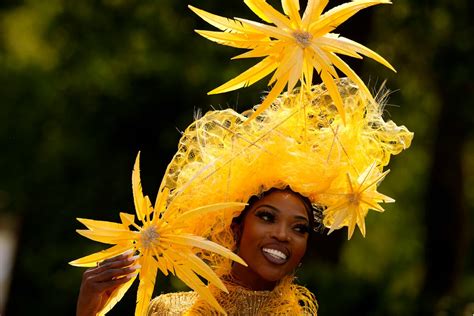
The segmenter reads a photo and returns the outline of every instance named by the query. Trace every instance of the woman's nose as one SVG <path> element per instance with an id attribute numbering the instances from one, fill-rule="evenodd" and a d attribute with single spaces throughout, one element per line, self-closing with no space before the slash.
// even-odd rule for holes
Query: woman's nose
<path id="1" fill-rule="evenodd" d="M 290 236 L 288 231 L 286 225 L 276 225 L 272 228 L 274 228 L 272 231 L 272 237 L 278 240 L 279 241 L 286 242 L 290 240 Z"/>

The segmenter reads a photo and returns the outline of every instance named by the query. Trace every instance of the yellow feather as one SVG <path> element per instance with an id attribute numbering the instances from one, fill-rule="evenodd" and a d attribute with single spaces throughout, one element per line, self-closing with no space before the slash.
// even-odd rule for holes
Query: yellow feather
<path id="1" fill-rule="evenodd" d="M 259 106 L 256 111 L 252 114 L 246 122 L 247 123 L 254 119 L 267 108 L 270 107 L 273 102 L 283 90 L 285 87 L 287 83 L 289 75 L 287 74 L 278 80 L 270 92 Z"/>
<path id="2" fill-rule="evenodd" d="M 134 223 L 135 219 L 135 215 L 121 212 L 119 215 L 123 225 L 127 226 L 127 227 Z"/>
<path id="3" fill-rule="evenodd" d="M 248 203 L 236 202 L 221 202 L 223 203 L 218 203 L 204 206 L 200 207 L 194 209 L 183 213 L 176 218 L 176 221 L 180 221 L 192 219 L 195 215 L 196 216 L 202 215 L 209 212 L 212 212 L 224 209 L 232 209 L 234 208 L 239 209 L 243 209 L 247 204 Z"/>
<path id="4" fill-rule="evenodd" d="M 342 48 L 351 49 L 356 52 L 364 55 L 382 64 L 393 71 L 396 72 L 394 68 L 388 61 L 378 54 L 365 46 L 347 38 L 343 37 L 340 37 L 332 39 L 339 43 L 338 47 Z M 326 39 L 328 39 L 327 36 Z"/>
<path id="5" fill-rule="evenodd" d="M 138 276 L 135 276 L 132 278 L 127 282 L 121 285 L 112 292 L 106 303 L 100 312 L 98 312 L 96 316 L 103 316 L 111 310 L 123 297 L 133 283 L 137 277 Z"/>
<path id="6" fill-rule="evenodd" d="M 275 50 L 272 46 L 260 46 L 255 48 L 254 48 L 250 51 L 240 54 L 231 58 L 234 59 L 232 60 L 236 59 L 253 58 L 264 57 L 270 54 Z"/>
<path id="7" fill-rule="evenodd" d="M 226 92 L 248 86 L 252 84 L 271 73 L 277 66 L 273 60 L 269 56 L 255 65 L 231 80 L 211 91 L 207 94 L 214 94 Z"/>
<path id="8" fill-rule="evenodd" d="M 198 34 L 210 40 L 220 44 L 244 49 L 251 49 L 261 45 L 261 40 L 270 41 L 268 40 L 264 40 L 268 37 L 262 36 L 261 35 L 255 38 L 248 38 L 247 36 L 240 34 L 228 33 L 211 31 L 197 30 L 196 31 Z"/>
<path id="9" fill-rule="evenodd" d="M 143 196 L 141 183 L 140 176 L 140 161 L 139 163 L 140 156 L 140 152 L 138 152 L 134 166 L 132 174 L 132 188 L 134 200 L 135 207 L 137 216 L 140 221 L 144 221 L 143 220 L 145 214 L 145 210 L 141 209 L 143 208 L 143 202 L 144 196 Z"/>
<path id="10" fill-rule="evenodd" d="M 266 16 L 264 12 L 257 7 L 255 3 L 255 0 L 244 0 L 244 2 L 259 18 L 268 23 L 272 23 L 272 21 Z"/>
<path id="11" fill-rule="evenodd" d="M 204 299 L 219 312 L 226 314 L 224 310 L 219 304 L 210 291 L 208 287 L 205 286 L 202 282 L 187 266 L 183 264 L 184 265 L 176 265 L 175 268 L 177 277 L 181 279 L 185 283 L 192 289 L 194 290 Z"/>
<path id="12" fill-rule="evenodd" d="M 308 30 L 308 28 L 311 22 L 316 20 L 316 18 L 320 16 L 322 12 L 328 3 L 328 0 L 308 0 L 307 6 L 303 15 L 302 22 L 304 30 Z"/>
<path id="13" fill-rule="evenodd" d="M 284 54 L 282 54 L 282 57 L 278 67 L 269 82 L 268 85 L 272 84 L 281 78 L 287 75 L 289 76 L 289 74 L 290 70 L 295 67 L 294 66 L 296 62 L 295 54 L 299 47 L 287 47 Z"/>
<path id="14" fill-rule="evenodd" d="M 266 25 L 261 23 L 245 19 L 237 18 L 237 19 L 245 25 L 255 30 L 256 31 L 260 31 L 263 35 L 280 39 L 284 39 L 289 41 L 293 40 L 293 37 L 289 34 L 283 30 L 276 27 L 270 25 Z"/>
<path id="15" fill-rule="evenodd" d="M 263 20 L 269 23 L 272 23 L 276 25 L 280 28 L 291 28 L 291 22 L 282 14 L 276 10 L 271 6 L 263 0 L 244 0 L 244 4 L 245 2 L 253 12 Z"/>
<path id="16" fill-rule="evenodd" d="M 292 26 L 299 29 L 300 28 L 302 23 L 301 18 L 299 12 L 300 9 L 299 0 L 281 0 L 283 8 L 285 14 L 290 17 L 290 19 L 292 22 Z"/>
<path id="17" fill-rule="evenodd" d="M 224 284 L 221 280 L 216 274 L 207 264 L 194 254 L 189 251 L 186 253 L 181 255 L 183 264 L 189 267 L 191 270 L 205 278 L 208 281 L 223 291 L 227 293 L 228 291 Z M 177 252 L 178 256 L 180 254 Z"/>
<path id="18" fill-rule="evenodd" d="M 134 232 L 128 231 L 119 232 L 109 231 L 100 231 L 80 230 L 76 230 L 76 232 L 85 237 L 95 241 L 104 243 L 109 244 L 117 244 L 117 242 L 129 239 L 134 239 L 136 236 Z"/>
<path id="19" fill-rule="evenodd" d="M 85 225 L 88 229 L 93 230 L 101 230 L 122 231 L 126 231 L 127 229 L 121 223 L 117 223 L 105 221 L 94 220 L 81 218 L 77 218 L 78 221 Z"/>
<path id="20" fill-rule="evenodd" d="M 232 19 L 227 18 L 216 15 L 194 7 L 188 4 L 188 8 L 192 10 L 196 14 L 205 21 L 217 28 L 223 31 L 230 32 L 252 32 L 239 22 Z"/>
<path id="21" fill-rule="evenodd" d="M 158 265 L 156 261 L 153 257 L 149 255 L 148 251 L 145 251 L 143 255 L 142 265 L 140 273 L 140 281 L 137 294 L 137 303 L 135 311 L 135 316 L 145 316 L 153 293 L 158 267 Z"/>
<path id="22" fill-rule="evenodd" d="M 90 255 L 85 256 L 75 260 L 69 262 L 70 265 L 78 267 L 92 267 L 96 266 L 96 263 L 108 258 L 110 258 L 120 254 L 132 248 L 130 245 L 122 245 L 120 244 Z"/>
<path id="23" fill-rule="evenodd" d="M 161 236 L 162 240 L 167 242 L 179 244 L 180 245 L 197 247 L 203 249 L 213 252 L 244 265 L 247 266 L 247 264 L 238 256 L 230 250 L 218 244 L 204 238 L 200 236 L 190 235 L 184 235 L 186 234 L 179 235 L 168 234 Z"/>
<path id="24" fill-rule="evenodd" d="M 361 90 L 365 93 L 369 100 L 373 101 L 373 97 L 363 81 L 343 60 L 334 54 L 330 52 L 329 57 L 336 67 L 341 70 L 344 74 L 357 84 Z"/>
<path id="25" fill-rule="evenodd" d="M 345 111 L 341 96 L 340 96 L 338 88 L 333 79 L 329 73 L 325 71 L 321 72 L 321 77 L 332 98 L 344 124 L 345 124 Z"/>
<path id="26" fill-rule="evenodd" d="M 359 11 L 368 7 L 379 4 L 387 4 L 391 3 L 390 1 L 380 0 L 376 1 L 370 0 L 359 0 L 342 4 L 333 8 L 325 13 L 318 19 L 310 24 L 309 28 L 311 33 L 315 36 L 330 32 L 336 28 L 347 20 Z"/>

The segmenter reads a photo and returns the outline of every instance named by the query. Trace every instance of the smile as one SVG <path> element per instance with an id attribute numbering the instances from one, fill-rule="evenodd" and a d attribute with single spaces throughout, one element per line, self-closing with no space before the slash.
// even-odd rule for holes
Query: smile
<path id="1" fill-rule="evenodd" d="M 283 264 L 287 262 L 288 256 L 284 253 L 281 251 L 275 249 L 267 248 L 262 248 L 262 251 L 265 258 L 272 263 L 277 264 Z"/>

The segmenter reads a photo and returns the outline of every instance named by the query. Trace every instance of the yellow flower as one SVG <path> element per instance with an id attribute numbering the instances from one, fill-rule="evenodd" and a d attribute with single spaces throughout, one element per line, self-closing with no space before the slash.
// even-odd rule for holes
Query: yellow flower
<path id="1" fill-rule="evenodd" d="M 377 186 L 389 172 L 389 170 L 382 173 L 376 168 L 374 162 L 356 179 L 352 178 L 348 172 L 347 176 L 347 186 L 338 189 L 335 195 L 339 196 L 338 201 L 333 205 L 327 208 L 324 212 L 324 217 L 325 225 L 330 228 L 329 233 L 344 226 L 348 226 L 348 240 L 352 237 L 356 224 L 357 224 L 364 238 L 366 232 L 365 223 L 365 217 L 369 209 L 372 209 L 379 212 L 385 211 L 378 203 L 384 202 L 386 203 L 395 202 L 392 198 L 377 192 Z"/>
<path id="2" fill-rule="evenodd" d="M 211 94 L 223 93 L 251 85 L 275 71 L 268 84 L 273 87 L 257 110 L 249 119 L 253 119 L 269 106 L 277 98 L 287 85 L 287 91 L 291 92 L 299 80 L 303 89 L 308 88 L 312 85 L 314 69 L 318 73 L 329 91 L 342 118 L 345 119 L 343 103 L 334 80 L 338 78 L 337 68 L 353 81 L 372 99 L 371 93 L 360 78 L 337 54 L 360 58 L 364 55 L 377 61 L 394 71 L 393 67 L 381 56 L 361 44 L 331 32 L 357 12 L 367 7 L 379 4 L 390 4 L 389 0 L 356 0 L 338 6 L 322 14 L 329 0 L 309 0 L 302 18 L 299 13 L 299 0 L 281 0 L 285 15 L 277 11 L 264 0 L 243 0 L 247 5 L 258 17 L 274 26 L 239 18 L 232 20 L 209 13 L 191 6 L 188 7 L 206 21 L 223 32 L 219 32 L 196 30 L 199 34 L 220 44 L 251 50 L 233 58 L 265 58 L 241 74 L 208 93 Z"/>
<path id="3" fill-rule="evenodd" d="M 139 171 L 139 153 L 138 153 L 132 175 L 132 187 L 137 219 L 144 224 L 140 227 L 135 222 L 135 216 L 131 214 L 120 213 L 121 223 L 117 223 L 77 218 L 80 222 L 86 226 L 89 230 L 77 230 L 78 233 L 92 240 L 115 246 L 102 251 L 70 262 L 72 266 L 87 267 L 93 267 L 102 260 L 113 257 L 128 250 L 132 250 L 139 253 L 138 263 L 142 266 L 138 273 L 140 281 L 138 289 L 135 315 L 145 315 L 153 292 L 157 270 L 159 269 L 166 275 L 170 272 L 175 275 L 191 288 L 197 292 L 215 308 L 220 311 L 225 312 L 212 295 L 207 286 L 200 280 L 199 276 L 203 277 L 220 289 L 227 292 L 226 287 L 210 267 L 193 252 L 193 248 L 199 248 L 219 254 L 225 257 L 245 265 L 244 261 L 230 250 L 202 237 L 186 233 L 186 222 L 206 213 L 224 209 L 233 208 L 241 209 L 247 204 L 234 202 L 213 204 L 182 212 L 178 212 L 169 207 L 173 203 L 168 201 L 169 191 L 165 188 L 160 190 L 154 208 L 147 196 L 143 196 Z M 103 309 L 98 315 L 105 315 L 124 295 L 136 278 L 134 277 L 114 291 Z"/>

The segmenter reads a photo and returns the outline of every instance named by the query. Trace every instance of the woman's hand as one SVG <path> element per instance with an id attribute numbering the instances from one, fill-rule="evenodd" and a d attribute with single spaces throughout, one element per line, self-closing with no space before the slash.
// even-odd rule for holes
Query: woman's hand
<path id="1" fill-rule="evenodd" d="M 119 286 L 127 282 L 136 275 L 135 271 L 141 267 L 134 264 L 138 257 L 133 255 L 133 251 L 131 250 L 117 256 L 100 262 L 97 267 L 91 268 L 84 272 L 81 285 L 77 305 L 76 316 L 93 316 L 104 307 L 108 299 L 114 290 Z"/>

